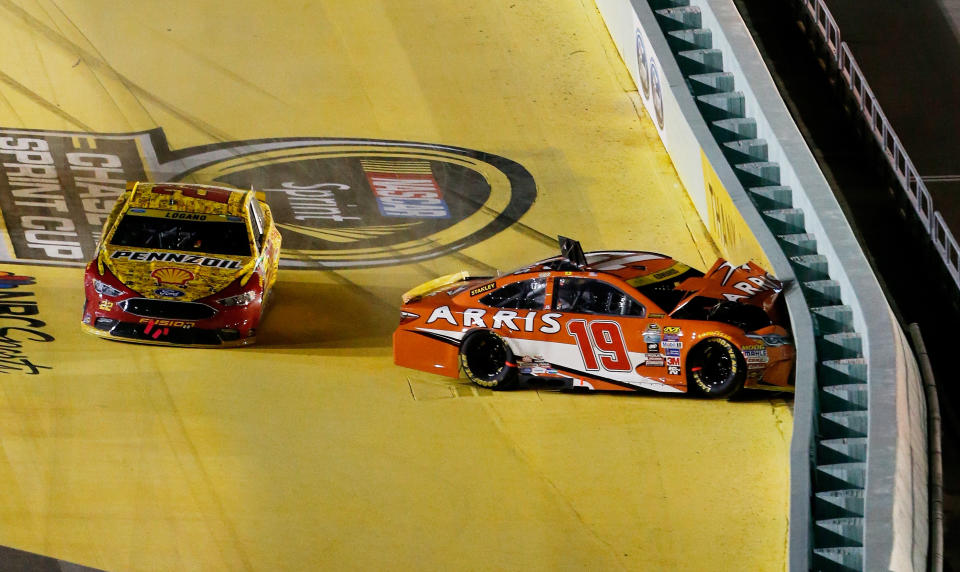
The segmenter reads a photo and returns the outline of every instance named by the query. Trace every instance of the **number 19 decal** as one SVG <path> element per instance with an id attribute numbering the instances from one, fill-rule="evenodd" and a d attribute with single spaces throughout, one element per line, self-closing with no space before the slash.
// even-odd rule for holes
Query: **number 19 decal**
<path id="1" fill-rule="evenodd" d="M 579 319 L 567 322 L 566 330 L 575 338 L 587 370 L 599 370 L 601 365 L 607 371 L 630 371 L 632 368 L 620 326 L 616 322 L 605 320 L 592 321 L 588 324 L 585 320 Z"/>

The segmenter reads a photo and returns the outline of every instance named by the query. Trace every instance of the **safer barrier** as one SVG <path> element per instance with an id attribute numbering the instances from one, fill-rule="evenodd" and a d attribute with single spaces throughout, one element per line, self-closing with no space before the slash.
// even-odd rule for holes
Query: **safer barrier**
<path id="1" fill-rule="evenodd" d="M 785 293 L 798 352 L 791 475 L 790 567 L 797 570 L 909 569 L 922 567 L 926 552 L 925 404 L 916 398 L 920 384 L 916 364 L 873 273 L 820 170 L 788 112 L 731 0 L 597 0 L 597 5 L 689 195 L 724 255 L 735 262 L 752 258 L 795 286 Z M 839 46 L 839 35 L 827 23 L 824 27 Z"/>
<path id="2" fill-rule="evenodd" d="M 955 283 L 960 289 L 960 248 L 952 232 L 947 226 L 940 212 L 934 208 L 930 193 L 883 111 L 847 43 L 843 41 L 839 27 L 823 0 L 791 0 L 802 7 L 831 57 L 855 101 L 861 114 L 884 153 L 887 160 L 895 173 L 901 189 L 907 197 L 936 248 Z"/>

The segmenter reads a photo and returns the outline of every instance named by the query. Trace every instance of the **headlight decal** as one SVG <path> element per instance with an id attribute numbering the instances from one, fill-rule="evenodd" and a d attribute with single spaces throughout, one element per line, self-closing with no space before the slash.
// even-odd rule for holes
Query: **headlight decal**
<path id="1" fill-rule="evenodd" d="M 216 300 L 218 303 L 224 306 L 245 306 L 252 302 L 256 297 L 256 292 L 252 290 L 249 290 L 238 295 L 228 297 Z"/>
<path id="2" fill-rule="evenodd" d="M 768 347 L 776 347 L 791 344 L 791 339 L 787 337 L 776 334 L 767 334 L 763 335 L 755 334 L 746 334 L 747 337 L 760 340 Z"/>
<path id="3" fill-rule="evenodd" d="M 96 279 L 93 280 L 95 291 L 99 294 L 110 297 L 117 297 L 122 295 L 124 293 L 118 289 L 113 287 L 106 283 Z"/>

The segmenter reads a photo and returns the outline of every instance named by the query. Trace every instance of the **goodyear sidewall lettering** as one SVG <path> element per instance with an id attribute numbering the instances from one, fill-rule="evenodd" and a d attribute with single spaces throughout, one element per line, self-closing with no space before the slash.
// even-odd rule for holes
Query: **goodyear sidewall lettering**
<path id="1" fill-rule="evenodd" d="M 737 351 L 734 345 L 728 340 L 727 336 L 717 333 L 703 334 L 702 339 L 711 341 L 722 347 L 727 353 L 731 361 L 731 375 L 736 377 L 739 367 L 737 356 Z M 698 371 L 691 371 L 691 377 L 701 390 L 707 393 L 715 392 L 718 389 L 704 383 L 702 377 Z"/>
<path id="2" fill-rule="evenodd" d="M 490 388 L 494 388 L 498 386 L 501 380 L 499 378 L 504 369 L 510 367 L 504 363 L 499 370 L 493 375 L 491 379 L 486 379 L 477 375 L 470 369 L 467 357 L 462 350 L 459 355 L 460 364 L 466 376 L 473 382 L 483 387 Z M 508 344 L 502 336 L 490 330 L 481 330 L 473 335 L 485 335 L 483 332 L 494 337 L 507 348 L 509 348 Z"/>

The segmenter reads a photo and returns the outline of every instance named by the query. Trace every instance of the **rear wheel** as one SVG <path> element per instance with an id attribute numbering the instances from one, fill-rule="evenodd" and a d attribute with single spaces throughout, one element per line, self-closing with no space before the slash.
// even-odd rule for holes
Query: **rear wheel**
<path id="1" fill-rule="evenodd" d="M 474 383 L 483 387 L 500 390 L 515 387 L 517 380 L 517 373 L 513 354 L 506 342 L 501 336 L 489 331 L 482 330 L 468 335 L 461 344 L 460 351 L 460 363 L 467 377 Z"/>
<path id="2" fill-rule="evenodd" d="M 689 351 L 687 358 L 687 383 L 689 389 L 711 397 L 722 397 L 731 396 L 742 389 L 746 375 L 746 365 L 738 349 L 730 342 L 722 338 L 710 338 L 701 342 Z"/>

